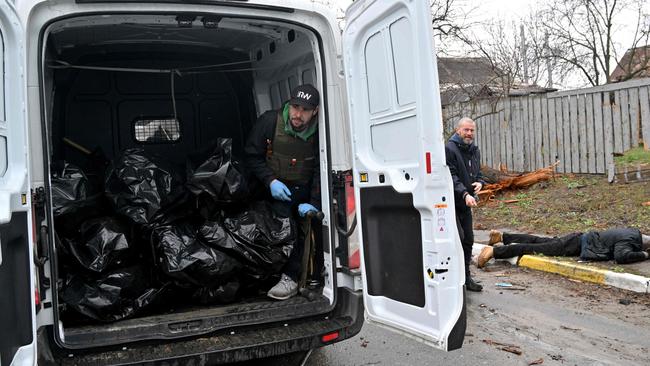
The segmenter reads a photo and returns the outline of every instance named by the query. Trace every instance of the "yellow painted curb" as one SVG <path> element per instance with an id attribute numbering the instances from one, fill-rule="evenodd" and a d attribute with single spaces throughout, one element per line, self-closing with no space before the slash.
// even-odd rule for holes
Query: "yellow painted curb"
<path id="1" fill-rule="evenodd" d="M 608 271 L 593 267 L 559 261 L 551 258 L 525 255 L 520 258 L 518 264 L 519 266 L 551 273 L 555 273 L 566 277 L 599 284 L 605 284 L 606 274 Z"/>

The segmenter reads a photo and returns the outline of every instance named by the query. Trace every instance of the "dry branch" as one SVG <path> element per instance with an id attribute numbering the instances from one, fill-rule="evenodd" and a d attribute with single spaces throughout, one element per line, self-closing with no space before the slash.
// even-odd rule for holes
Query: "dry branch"
<path id="1" fill-rule="evenodd" d="M 536 183 L 550 179 L 555 174 L 555 168 L 559 163 L 559 161 L 545 168 L 539 169 L 535 171 L 521 174 L 513 176 L 506 173 L 500 176 L 500 180 L 496 183 L 486 184 L 478 194 L 481 202 L 485 202 L 493 198 L 496 193 L 502 190 L 509 189 L 519 189 L 528 187 Z"/>

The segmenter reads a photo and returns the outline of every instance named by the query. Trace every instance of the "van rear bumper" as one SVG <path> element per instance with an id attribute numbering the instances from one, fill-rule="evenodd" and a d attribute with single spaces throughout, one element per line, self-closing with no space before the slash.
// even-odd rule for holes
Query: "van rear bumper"
<path id="1" fill-rule="evenodd" d="M 140 364 L 155 365 L 159 364 L 170 365 L 210 365 L 243 361 L 309 350 L 350 338 L 359 332 L 363 324 L 363 304 L 362 293 L 339 287 L 337 295 L 337 305 L 331 313 L 309 318 L 297 319 L 293 321 L 229 329 L 205 336 L 154 343 L 150 342 L 132 344 L 109 350 L 99 350 L 78 352 L 74 354 L 62 350 L 61 354 L 55 357 L 55 363 L 62 365 L 117 365 Z M 338 338 L 326 342 L 322 341 L 321 336 L 338 331 Z"/>

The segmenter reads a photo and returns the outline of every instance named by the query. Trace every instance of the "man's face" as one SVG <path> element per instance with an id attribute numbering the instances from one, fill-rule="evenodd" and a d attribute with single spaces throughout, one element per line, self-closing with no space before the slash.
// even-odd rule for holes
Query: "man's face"
<path id="1" fill-rule="evenodd" d="M 309 123 L 312 119 L 318 112 L 318 106 L 314 109 L 308 109 L 300 105 L 289 105 L 289 117 L 290 123 L 294 131 L 298 132 L 302 131 L 308 127 Z"/>
<path id="2" fill-rule="evenodd" d="M 473 142 L 475 130 L 475 124 L 471 122 L 461 122 L 456 132 L 462 139 L 464 143 L 469 145 Z"/>

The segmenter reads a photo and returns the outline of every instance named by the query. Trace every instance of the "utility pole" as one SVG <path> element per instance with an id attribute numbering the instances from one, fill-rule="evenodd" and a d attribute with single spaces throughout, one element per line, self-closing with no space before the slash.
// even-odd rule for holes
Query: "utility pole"
<path id="1" fill-rule="evenodd" d="M 546 64 L 548 76 L 547 88 L 553 88 L 552 66 L 551 61 L 551 53 L 550 48 L 548 44 L 548 33 L 545 33 L 545 41 L 544 45 L 546 57 Z"/>
<path id="2" fill-rule="evenodd" d="M 527 53 L 527 47 L 525 38 L 524 25 L 520 23 L 521 45 L 520 49 L 521 51 L 521 56 L 523 67 L 523 83 L 527 85 L 528 83 L 528 63 L 526 55 Z"/>

